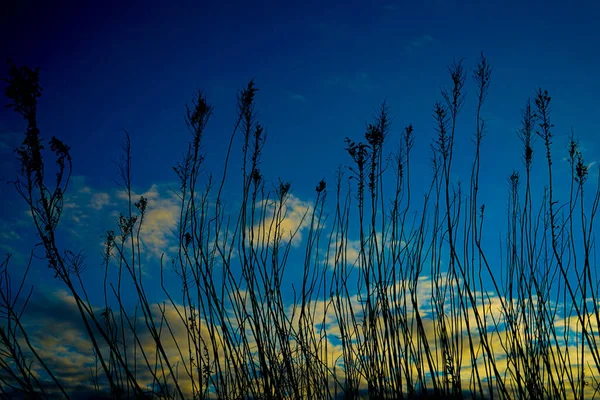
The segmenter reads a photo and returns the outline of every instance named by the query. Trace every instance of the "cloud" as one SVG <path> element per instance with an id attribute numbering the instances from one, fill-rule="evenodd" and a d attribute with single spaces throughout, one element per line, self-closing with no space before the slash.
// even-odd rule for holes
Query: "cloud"
<path id="1" fill-rule="evenodd" d="M 20 239 L 21 239 L 21 235 L 17 232 L 15 230 L 9 229 L 3 229 L 1 230 L 0 231 L 0 240 L 5 241 L 16 241 Z M 4 225 L 4 223 L 3 222 L 0 226 Z"/>
<path id="2" fill-rule="evenodd" d="M 373 299 L 382 294 L 387 295 L 388 303 L 379 300 L 375 303 L 376 311 L 371 321 L 380 333 L 385 328 L 397 353 L 395 360 L 392 352 L 382 355 L 381 362 L 394 363 L 405 359 L 413 377 L 421 373 L 424 345 L 428 345 L 432 356 L 432 374 L 442 377 L 445 373 L 441 340 L 441 327 L 444 322 L 447 335 L 454 346 L 452 356 L 461 360 L 460 377 L 464 387 L 470 387 L 476 367 L 484 372 L 488 349 L 492 353 L 499 375 L 506 376 L 507 384 L 512 387 L 517 371 L 514 363 L 526 362 L 510 352 L 515 338 L 521 343 L 526 343 L 528 338 L 519 335 L 527 330 L 524 322 L 517 325 L 518 336 L 507 330 L 505 305 L 507 300 L 493 293 L 473 292 L 474 306 L 467 297 L 460 299 L 466 284 L 445 274 L 435 277 L 420 275 L 418 279 L 402 278 L 388 274 L 385 279 L 385 287 L 372 289 Z M 333 293 L 331 298 L 308 299 L 306 306 L 309 317 L 301 321 L 298 305 L 291 299 L 275 310 L 266 295 L 259 297 L 256 304 L 251 304 L 240 286 L 222 288 L 229 291 L 217 306 L 228 319 L 225 323 L 230 330 L 225 335 L 221 321 L 210 322 L 200 317 L 197 338 L 205 346 L 213 367 L 237 354 L 243 354 L 248 365 L 257 364 L 255 350 L 238 350 L 243 337 L 251 349 L 258 345 L 251 324 L 257 321 L 265 327 L 272 327 L 275 313 L 289 330 L 276 340 L 290 340 L 291 354 L 303 354 L 307 342 L 316 347 L 310 351 L 332 372 L 335 367 L 341 380 L 346 366 L 357 365 L 356 376 L 364 376 L 367 372 L 360 356 L 365 348 L 366 288 L 350 283 L 342 289 L 346 292 L 324 283 L 323 292 Z M 96 366 L 85 328 L 80 321 L 74 298 L 65 291 L 58 291 L 32 302 L 26 314 L 34 342 L 64 382 L 80 391 L 89 390 L 89 370 Z M 310 225 L 311 204 L 290 194 L 282 203 L 271 200 L 258 201 L 255 205 L 259 219 L 249 231 L 264 249 L 280 239 L 284 245 L 299 246 Z M 171 232 L 179 220 L 180 199 L 162 186 L 153 185 L 146 190 L 133 193 L 134 202 L 142 195 L 149 200 L 141 235 L 144 248 L 151 256 L 159 256 L 165 251 L 177 251 L 177 240 Z M 186 323 L 192 311 L 183 306 L 163 304 L 150 305 L 151 315 L 158 324 L 162 324 L 162 343 L 172 365 L 179 369 L 180 385 L 186 393 L 192 390 L 192 381 L 184 376 L 185 365 L 190 365 L 189 352 L 192 339 Z M 125 202 L 129 199 L 125 191 L 97 192 L 84 185 L 74 193 L 77 201 L 67 202 L 69 211 L 94 209 L 94 204 L 99 204 L 105 215 L 110 211 L 117 212 L 117 200 Z M 588 378 L 595 379 L 592 351 L 584 349 L 584 362 L 590 361 L 593 367 L 579 366 L 582 348 L 565 339 L 564 343 L 550 343 L 553 354 L 568 354 L 572 364 L 554 367 L 548 374 L 558 374 L 566 368 L 585 368 Z M 349 267 L 355 265 L 361 248 L 358 240 L 336 241 L 332 242 L 327 261 L 330 267 L 342 262 Z M 125 340 L 127 347 L 143 349 L 152 361 L 157 359 L 155 338 L 151 336 L 141 316 L 134 320 L 131 312 L 129 316 L 139 335 L 139 344 L 130 334 Z M 411 270 L 410 262 L 417 258 L 411 245 L 403 242 L 391 243 L 379 233 L 375 238 L 380 245 L 404 250 L 397 264 L 398 269 Z M 558 334 L 572 331 L 570 338 L 576 338 L 581 330 L 576 319 L 566 316 L 553 322 Z M 432 297 L 441 286 L 443 295 L 439 297 L 447 308 L 441 315 Z M 149 385 L 153 383 L 152 374 L 142 369 L 138 376 L 142 384 Z M 323 283 L 332 276 L 332 268 L 323 268 L 321 263 Z M 304 326 L 310 328 L 304 340 L 295 334 Z M 484 322 L 484 340 L 475 327 L 479 320 Z M 293 363 L 300 368 L 306 360 L 299 356 Z M 589 326 L 597 333 L 599 328 L 590 317 Z M 136 362 L 143 367 L 145 363 L 139 352 Z M 270 265 L 268 251 L 262 253 L 266 264 Z M 172 383 L 170 372 L 165 369 L 166 379 Z M 199 307 L 207 304 L 200 299 L 195 299 Z M 384 306 L 394 316 L 384 315 Z M 356 268 L 353 274 L 361 274 L 364 270 Z M 342 336 L 346 341 L 346 350 L 342 346 Z M 362 389 L 366 384 L 364 379 L 359 383 Z M 346 283 L 353 279 L 339 278 Z M 483 319 L 475 318 L 476 311 Z M 96 306 L 97 315 L 102 308 Z M 467 340 L 470 332 L 472 343 Z"/>
<path id="3" fill-rule="evenodd" d="M 87 185 L 83 176 L 74 178 L 71 192 L 65 196 L 63 219 L 71 223 L 65 226 L 73 236 L 83 239 L 95 229 L 93 233 L 97 235 L 112 229 L 118 236 L 119 230 L 117 225 L 120 213 L 126 214 L 129 197 L 125 189 L 117 189 L 106 191 L 99 191 Z M 172 231 L 179 220 L 180 202 L 176 195 L 165 186 L 154 185 L 143 191 L 133 191 L 131 197 L 133 202 L 137 202 L 143 195 L 148 201 L 140 236 L 142 247 L 146 256 L 160 258 L 163 253 L 176 251 L 178 242 Z M 140 213 L 133 208 L 134 216 Z M 98 227 L 102 227 L 99 234 Z M 107 220 L 107 216 L 112 217 Z"/>
<path id="4" fill-rule="evenodd" d="M 256 206 L 259 211 L 256 215 L 262 215 L 262 219 L 253 226 L 248 232 L 249 237 L 256 238 L 262 246 L 271 245 L 277 240 L 286 243 L 290 243 L 295 247 L 299 246 L 303 238 L 303 234 L 310 225 L 310 214 L 313 208 L 311 203 L 303 201 L 293 195 L 289 195 L 282 203 L 274 200 L 263 200 L 258 202 Z"/>
<path id="5" fill-rule="evenodd" d="M 337 265 L 335 264 L 345 263 L 348 265 L 355 265 L 358 261 L 360 253 L 360 240 L 345 240 L 341 239 L 331 243 L 329 250 L 329 254 L 327 262 L 330 267 Z"/>
<path id="6" fill-rule="evenodd" d="M 80 318 L 72 297 L 62 290 L 52 293 L 48 293 L 41 291 L 35 291 L 29 302 L 21 322 L 25 328 L 30 340 L 38 354 L 64 387 L 73 389 L 88 381 L 89 375 L 89 368 L 95 363 L 87 334 L 83 323 Z M 26 358 L 31 361 L 34 373 L 42 382 L 49 379 L 42 366 L 35 360 L 20 334 L 16 337 L 20 339 L 22 349 Z M 57 388 L 53 383 L 47 386 L 50 393 L 57 392 Z M 3 320 L 1 326 L 5 326 Z M 4 345 L 0 345 L 0 350 Z"/>
<path id="7" fill-rule="evenodd" d="M 290 91 L 289 93 L 288 91 L 288 96 L 290 100 L 300 102 L 305 103 L 308 101 L 306 97 L 304 95 Z"/>
<path id="8" fill-rule="evenodd" d="M 410 52 L 418 48 L 426 46 L 430 44 L 434 41 L 433 37 L 427 34 L 419 37 L 414 38 L 404 46 L 405 51 Z"/>
<path id="9" fill-rule="evenodd" d="M 72 176 L 70 183 L 71 190 L 66 193 L 63 205 L 64 212 L 62 218 L 69 220 L 77 225 L 79 231 L 83 224 L 87 224 L 91 215 L 110 204 L 110 197 L 107 193 L 101 192 L 96 192 L 86 184 L 84 176 Z"/>
<path id="10" fill-rule="evenodd" d="M 175 253 L 178 248 L 178 241 L 172 232 L 179 220 L 181 203 L 178 197 L 170 191 L 166 194 L 167 189 L 164 188 L 160 189 L 158 185 L 153 184 L 147 191 L 138 193 L 136 192 L 132 194 L 132 201 L 137 202 L 142 195 L 148 201 L 140 236 L 143 248 L 151 255 L 158 258 L 165 252 Z M 116 193 L 118 198 L 124 201 L 128 201 L 128 195 L 126 191 L 122 190 Z"/>
<path id="11" fill-rule="evenodd" d="M 360 260 L 359 260 L 361 245 L 360 240 L 356 240 L 345 238 L 341 238 L 333 241 L 329 245 L 327 263 L 330 267 L 340 263 L 346 263 L 349 265 L 353 265 L 360 266 Z M 388 238 L 384 239 L 380 233 L 376 233 L 376 241 L 379 247 L 386 247 L 388 253 L 393 246 L 396 251 L 402 251 L 407 245 L 405 241 L 401 240 L 392 241 Z M 369 243 L 367 237 L 365 243 L 365 248 L 368 253 Z"/>
<path id="12" fill-rule="evenodd" d="M 102 209 L 106 205 L 110 204 L 110 197 L 107 193 L 103 193 L 101 192 L 99 193 L 94 193 L 91 197 L 90 202 L 89 204 L 91 208 L 98 211 Z"/>
<path id="13" fill-rule="evenodd" d="M 200 354 L 211 369 L 221 366 L 226 374 L 235 374 L 234 363 L 239 361 L 258 363 L 256 351 L 258 345 L 252 323 L 259 322 L 273 328 L 273 315 L 278 313 L 278 322 L 287 326 L 289 335 L 282 331 L 262 332 L 279 344 L 288 340 L 290 354 L 299 355 L 291 364 L 296 368 L 303 368 L 304 358 L 300 357 L 308 345 L 312 346 L 308 354 L 327 368 L 328 386 L 336 386 L 333 374 L 342 382 L 351 367 L 360 376 L 359 389 L 364 390 L 367 386 L 364 378 L 366 365 L 360 357 L 366 347 L 364 318 L 366 306 L 364 292 L 334 294 L 331 298 L 310 300 L 305 304 L 306 318 L 301 317 L 300 303 L 284 303 L 284 317 L 277 309 L 268 307 L 267 299 L 260 299 L 254 315 L 247 292 L 231 292 L 229 300 L 219 305 L 228 321 L 228 331 L 225 336 L 220 325 L 213 325 L 182 304 L 158 303 L 150 305 L 150 313 L 160 330 L 160 341 L 172 368 L 176 369 L 180 387 L 186 396 L 191 393 L 193 383 L 189 376 L 190 356 L 197 358 L 194 343 L 198 343 Z M 380 333 L 386 328 L 389 336 L 379 336 L 387 348 L 378 359 L 381 365 L 394 365 L 415 378 L 421 374 L 428 381 L 434 375 L 444 379 L 446 372 L 441 342 L 441 322 L 445 321 L 453 361 L 462 360 L 458 374 L 464 388 L 471 387 L 474 372 L 473 361 L 481 374 L 486 372 L 487 348 L 492 352 L 496 369 L 510 393 L 517 395 L 515 363 L 533 362 L 509 354 L 516 338 L 522 344 L 528 343 L 528 338 L 514 335 L 497 322 L 503 319 L 502 298 L 491 293 L 486 296 L 476 293 L 477 309 L 492 316 L 496 321 L 486 333 L 485 341 L 472 329 L 472 343 L 468 341 L 465 321 L 457 323 L 451 313 L 437 316 L 426 311 L 431 305 L 431 295 L 437 286 L 444 287 L 448 294 L 465 285 L 443 276 L 436 283 L 431 277 L 421 276 L 413 287 L 411 281 L 389 286 L 388 299 L 396 299 L 390 303 L 393 321 L 387 320 L 381 310 L 381 303 L 376 304 L 378 310 L 371 321 Z M 93 388 L 90 375 L 97 367 L 85 327 L 81 321 L 74 299 L 69 293 L 60 290 L 52 293 L 37 293 L 30 302 L 25 321 L 33 344 L 48 365 L 68 390 L 75 392 L 91 392 Z M 124 345 L 128 348 L 129 363 L 136 357 L 138 382 L 145 388 L 153 384 L 153 376 L 146 364 L 144 353 L 153 367 L 156 360 L 160 360 L 155 339 L 150 333 L 140 311 L 135 320 L 131 311 L 128 316 L 135 328 L 139 341 L 135 340 L 128 327 Z M 556 377 L 570 367 L 575 372 L 584 367 L 591 383 L 597 376 L 591 351 L 585 348 L 584 361 L 589 360 L 592 365 L 580 366 L 581 348 L 573 344 L 551 344 L 549 350 L 555 354 L 569 355 L 569 365 L 553 365 L 546 373 Z M 174 380 L 165 362 L 158 362 L 158 375 L 173 387 Z M 571 317 L 556 320 L 555 326 L 580 331 L 577 320 Z M 41 366 L 34 362 L 33 367 L 37 376 L 45 379 Z M 424 357 L 424 345 L 428 346 L 432 358 L 426 363 Z M 118 339 L 122 337 L 118 323 L 120 315 L 114 311 Z M 100 339 L 103 355 L 108 358 L 108 346 Z M 107 383 L 100 372 L 100 387 L 107 390 Z M 195 317 L 196 330 L 190 330 L 192 313 Z M 518 326 L 517 335 L 526 332 L 525 326 Z M 413 293 L 417 301 L 417 309 L 411 306 Z M 95 314 L 99 316 L 103 307 L 94 307 Z M 342 335 L 346 340 L 346 350 L 341 343 Z M 591 384 L 585 393 L 592 394 Z M 444 303 L 455 301 L 447 297 Z M 420 309 L 420 320 L 415 312 Z M 549 366 L 540 364 L 542 370 Z M 596 316 L 589 315 L 590 322 Z M 597 333 L 597 325 L 591 326 Z M 301 330 L 304 336 L 297 335 Z"/>

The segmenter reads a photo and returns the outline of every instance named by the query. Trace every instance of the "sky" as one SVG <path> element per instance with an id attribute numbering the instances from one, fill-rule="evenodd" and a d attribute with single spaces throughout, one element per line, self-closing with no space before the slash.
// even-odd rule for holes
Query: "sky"
<path id="1" fill-rule="evenodd" d="M 455 176 L 467 183 L 473 152 L 475 90 L 470 74 L 482 51 L 493 66 L 492 82 L 483 113 L 488 129 L 481 152 L 483 175 L 480 200 L 486 204 L 492 229 L 489 247 L 497 246 L 505 219 L 507 178 L 513 170 L 523 170 L 517 133 L 522 108 L 538 87 L 548 90 L 552 98 L 557 176 L 568 173 L 563 147 L 573 128 L 595 185 L 600 146 L 597 118 L 600 113 L 600 50 L 600 4 L 593 1 L 502 2 L 433 0 L 419 1 L 325 1 L 279 2 L 273 1 L 149 2 L 105 2 L 101 4 L 21 1 L 2 6 L 0 14 L 0 54 L 18 65 L 39 66 L 43 93 L 38 106 L 38 123 L 45 139 L 56 136 L 72 147 L 73 176 L 61 225 L 63 241 L 86 254 L 89 280 L 101 276 L 103 233 L 116 227 L 115 218 L 124 207 L 117 165 L 126 131 L 132 139 L 133 192 L 150 197 L 151 207 L 147 228 L 147 276 L 157 278 L 159 255 L 173 250 L 174 238 L 170 232 L 177 215 L 177 202 L 169 190 L 178 186 L 172 168 L 184 152 L 190 137 L 184 121 L 185 107 L 200 88 L 215 108 L 203 141 L 204 170 L 220 177 L 236 113 L 236 95 L 253 78 L 257 88 L 256 109 L 268 136 L 260 169 L 272 188 L 279 179 L 292 182 L 291 222 L 314 203 L 314 186 L 323 178 L 333 187 L 337 166 L 350 164 L 343 139 L 359 140 L 384 100 L 393 120 L 387 150 L 397 149 L 403 127 L 413 124 L 416 140 L 413 156 L 416 194 L 423 195 L 430 178 L 430 143 L 434 137 L 433 104 L 441 100 L 440 89 L 451 84 L 446 66 L 463 58 L 468 72 L 467 97 L 456 146 Z M 0 214 L 0 252 L 14 254 L 10 267 L 20 272 L 36 239 L 26 206 L 9 183 L 16 176 L 17 162 L 13 149 L 20 145 L 25 127 L 23 120 L 8 108 L 0 109 L 0 177 L 3 181 Z M 46 314 L 58 319 L 59 311 L 71 305 L 61 285 L 38 259 L 34 261 L 28 280 L 38 295 L 29 307 L 36 316 L 47 298 L 58 304 Z M 236 205 L 240 170 L 233 168 L 224 193 L 229 204 Z M 566 201 L 566 185 L 557 184 L 557 193 Z M 0 75 L 7 76 L 8 64 L 0 64 Z M 307 238 L 301 229 L 297 247 Z M 240 140 L 233 145 L 239 155 Z"/>

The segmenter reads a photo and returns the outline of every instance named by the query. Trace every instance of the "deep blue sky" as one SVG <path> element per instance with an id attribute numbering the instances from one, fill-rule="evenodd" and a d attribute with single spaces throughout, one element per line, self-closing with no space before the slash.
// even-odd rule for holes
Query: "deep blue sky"
<path id="1" fill-rule="evenodd" d="M 253 77 L 261 91 L 257 103 L 261 121 L 269 130 L 265 162 L 269 167 L 285 167 L 276 156 L 284 150 L 287 177 L 304 193 L 303 179 L 314 181 L 343 161 L 343 137 L 360 135 L 366 121 L 382 100 L 387 99 L 399 130 L 412 122 L 425 150 L 433 129 L 430 116 L 433 103 L 439 99 L 439 87 L 448 83 L 445 65 L 464 56 L 469 69 L 483 50 L 495 68 L 487 112 L 491 148 L 507 143 L 499 137 L 511 136 L 518 123 L 519 110 L 538 85 L 548 89 L 555 99 L 557 135 L 573 126 L 583 139 L 592 134 L 592 121 L 599 107 L 594 98 L 600 87 L 597 75 L 600 7 L 593 2 L 541 2 L 535 4 L 443 1 L 403 2 L 285 2 L 190 2 L 173 7 L 163 2 L 146 2 L 128 6 L 116 2 L 109 7 L 84 6 L 80 3 L 54 8 L 25 1 L 14 7 L 2 21 L 1 49 L 17 63 L 41 67 L 45 94 L 40 107 L 40 120 L 48 136 L 55 133 L 72 145 L 74 155 L 93 152 L 76 159 L 76 174 L 86 174 L 93 184 L 104 185 L 107 171 L 93 173 L 92 169 L 118 157 L 123 128 L 131 132 L 138 162 L 155 156 L 158 148 L 161 162 L 145 163 L 146 174 L 136 176 L 140 186 L 173 178 L 169 167 L 178 157 L 187 134 L 183 123 L 183 108 L 197 88 L 203 88 L 216 110 L 206 148 L 210 162 L 221 157 L 235 108 L 235 93 Z M 21 127 L 2 111 L 3 130 L 14 131 Z"/>
<path id="2" fill-rule="evenodd" d="M 587 163 L 599 158 L 600 79 L 600 3 L 593 1 L 495 2 L 491 1 L 424 1 L 186 2 L 105 2 L 92 5 L 22 1 L 2 6 L 0 21 L 0 55 L 9 57 L 19 65 L 40 66 L 43 92 L 39 107 L 39 127 L 46 138 L 56 135 L 72 147 L 75 175 L 71 192 L 73 208 L 64 212 L 65 237 L 87 252 L 90 270 L 100 265 L 100 234 L 115 227 L 113 211 L 124 210 L 116 195 L 118 172 L 114 163 L 120 157 L 124 129 L 131 133 L 134 161 L 134 188 L 137 193 L 148 193 L 154 185 L 164 201 L 176 179 L 171 168 L 180 157 L 189 138 L 184 122 L 185 105 L 200 87 L 216 109 L 205 136 L 206 170 L 219 175 L 234 119 L 237 91 L 253 78 L 258 88 L 257 112 L 268 133 L 262 168 L 267 181 L 291 180 L 294 196 L 301 201 L 312 202 L 315 184 L 323 177 L 333 184 L 336 167 L 349 161 L 344 149 L 344 137 L 359 140 L 377 107 L 386 99 L 394 121 L 388 149 L 394 151 L 402 128 L 412 122 L 417 139 L 413 161 L 419 184 L 429 182 L 429 145 L 435 131 L 431 112 L 441 87 L 450 83 L 446 65 L 464 57 L 469 73 L 466 104 L 457 141 L 456 176 L 468 183 L 474 125 L 474 88 L 469 76 L 482 50 L 494 67 L 490 91 L 483 115 L 489 125 L 482 152 L 484 181 L 481 196 L 499 230 L 506 204 L 506 179 L 512 170 L 521 168 L 519 142 L 515 132 L 520 123 L 520 110 L 539 86 L 551 92 L 557 169 L 566 172 L 563 147 L 572 127 L 580 140 Z M 24 255 L 32 241 L 24 205 L 9 186 L 2 185 L 0 250 Z M 19 145 L 25 123 L 8 109 L 0 110 L 0 178 L 13 179 L 17 167 L 11 150 Z M 33 284 L 49 290 L 54 284 L 41 263 L 32 274 Z M 590 170 L 593 184 L 598 175 L 595 165 Z M 492 243 L 497 243 L 499 231 L 490 233 Z M 6 76 L 8 66 L 1 64 L 0 75 Z M 537 160 L 541 161 L 541 148 L 537 147 Z M 157 201 L 155 207 L 173 205 Z M 15 263 L 24 261 L 15 255 Z"/>

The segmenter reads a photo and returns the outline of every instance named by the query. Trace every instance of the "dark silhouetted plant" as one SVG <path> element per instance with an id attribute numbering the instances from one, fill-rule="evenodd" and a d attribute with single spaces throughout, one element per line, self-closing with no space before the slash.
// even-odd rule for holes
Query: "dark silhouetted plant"
<path id="1" fill-rule="evenodd" d="M 110 398 L 331 399 L 501 398 L 582 399 L 597 395 L 600 375 L 598 281 L 595 265 L 595 217 L 600 200 L 598 187 L 590 200 L 587 189 L 590 172 L 573 133 L 567 144 L 571 180 L 567 199 L 559 199 L 553 182 L 551 96 L 540 88 L 524 108 L 520 132 L 524 173 L 514 169 L 508 177 L 507 227 L 500 260 L 488 259 L 484 241 L 486 206 L 478 200 L 486 164 L 481 155 L 487 128 L 482 112 L 490 87 L 492 67 L 482 54 L 472 73 L 476 103 L 472 140 L 474 147 L 467 190 L 456 180 L 455 142 L 466 139 L 462 122 L 467 74 L 462 60 L 449 66 L 450 84 L 432 110 L 435 137 L 431 145 L 431 180 L 421 201 L 416 201 L 411 157 L 418 130 L 411 125 L 403 129 L 395 155 L 386 153 L 393 130 L 388 106 L 383 102 L 360 142 L 345 138 L 349 165 L 339 169 L 333 186 L 322 179 L 317 184 L 315 202 L 301 210 L 304 259 L 289 259 L 301 227 L 291 229 L 285 222 L 294 199 L 292 183 L 280 179 L 271 190 L 260 165 L 267 133 L 255 114 L 256 89 L 252 80 L 238 95 L 236 116 L 221 177 L 204 176 L 203 141 L 214 109 L 200 90 L 185 111 L 191 137 L 186 152 L 173 169 L 179 181 L 179 220 L 173 231 L 179 246 L 167 264 L 162 256 L 160 275 L 165 301 L 152 304 L 143 273 L 145 262 L 142 236 L 151 206 L 147 198 L 134 195 L 131 171 L 131 141 L 126 134 L 119 171 L 128 205 L 105 236 L 103 304 L 93 306 L 84 287 L 86 255 L 58 244 L 56 238 L 73 167 L 69 146 L 54 137 L 48 143 L 55 160 L 55 177 L 48 177 L 44 146 L 35 115 L 40 94 L 39 71 L 11 65 L 5 94 L 28 125 L 17 154 L 21 167 L 14 186 L 28 206 L 49 267 L 73 299 L 95 355 L 90 390 Z M 65 376 L 53 372 L 22 323 L 32 291 L 24 292 L 29 263 L 15 291 L 10 278 L 8 256 L 0 266 L 0 387 L 5 397 L 20 393 L 31 398 L 74 397 Z M 237 142 L 241 141 L 241 181 L 239 203 L 228 204 L 222 196 Z M 536 161 L 547 165 L 547 182 L 535 208 L 533 168 Z M 124 306 L 123 291 L 132 289 L 137 301 L 133 310 Z M 301 280 L 289 283 L 288 265 L 301 266 Z M 546 160 L 535 160 L 535 138 L 541 139 Z M 166 283 L 169 270 L 179 278 L 179 291 Z"/>

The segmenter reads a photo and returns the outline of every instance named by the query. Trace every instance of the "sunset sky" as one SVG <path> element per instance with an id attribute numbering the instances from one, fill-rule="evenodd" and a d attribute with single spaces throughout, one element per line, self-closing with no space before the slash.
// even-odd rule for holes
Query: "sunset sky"
<path id="1" fill-rule="evenodd" d="M 413 156 L 414 196 L 421 199 L 430 181 L 430 144 L 434 136 L 433 105 L 441 100 L 440 89 L 451 84 L 446 66 L 463 58 L 467 70 L 466 103 L 459 120 L 453 176 L 468 184 L 473 152 L 475 88 L 470 75 L 482 51 L 493 66 L 491 88 L 482 114 L 488 126 L 482 149 L 482 175 L 480 202 L 486 204 L 489 254 L 499 251 L 499 239 L 505 232 L 508 175 L 514 170 L 523 170 L 518 136 L 522 108 L 540 86 L 552 96 L 557 199 L 568 200 L 568 173 L 565 144 L 573 129 L 590 170 L 590 183 L 595 187 L 598 178 L 600 94 L 600 3 L 593 1 L 453 1 L 447 0 L 401 1 L 352 1 L 256 2 L 229 1 L 163 2 L 149 1 L 130 3 L 108 1 L 88 6 L 83 3 L 18 1 L 0 7 L 0 76 L 8 76 L 7 56 L 17 65 L 39 66 L 43 93 L 38 106 L 38 123 L 46 143 L 54 135 L 72 147 L 73 173 L 59 230 L 65 247 L 86 253 L 85 281 L 96 282 L 102 277 L 102 234 L 115 228 L 118 212 L 126 210 L 117 165 L 126 131 L 131 135 L 133 162 L 133 191 L 151 199 L 144 267 L 151 286 L 157 288 L 160 254 L 168 260 L 177 241 L 171 232 L 178 216 L 177 203 L 170 190 L 179 188 L 172 167 L 182 157 L 190 137 L 184 121 L 185 107 L 200 88 L 215 108 L 202 144 L 206 158 L 203 177 L 210 173 L 220 177 L 235 117 L 237 92 L 253 78 L 258 89 L 255 110 L 268 135 L 261 167 L 269 190 L 280 180 L 292 182 L 292 218 L 314 202 L 316 184 L 323 178 L 333 187 L 337 166 L 350 164 L 343 139 L 361 140 L 378 107 L 385 101 L 394 123 L 386 147 L 388 155 L 397 149 L 403 127 L 413 124 L 416 140 Z M 18 277 L 37 239 L 25 204 L 8 181 L 15 180 L 18 164 L 13 150 L 20 145 L 26 125 L 21 117 L 4 107 L 0 111 L 0 253 L 12 253 L 11 270 Z M 33 318 L 61 321 L 73 306 L 43 260 L 34 259 L 28 281 L 35 289 L 29 309 Z M 233 208 L 239 201 L 240 169 L 235 160 L 223 195 Z M 546 178 L 543 168 L 535 170 L 538 197 Z M 90 293 L 101 306 L 101 289 L 91 284 Z M 234 158 L 242 153 L 239 136 L 233 146 Z M 302 229 L 295 245 L 301 258 L 303 238 Z M 542 162 L 543 152 L 538 138 L 535 157 Z M 165 300 L 158 290 L 152 301 Z M 335 204 L 332 190 L 329 205 Z"/>

